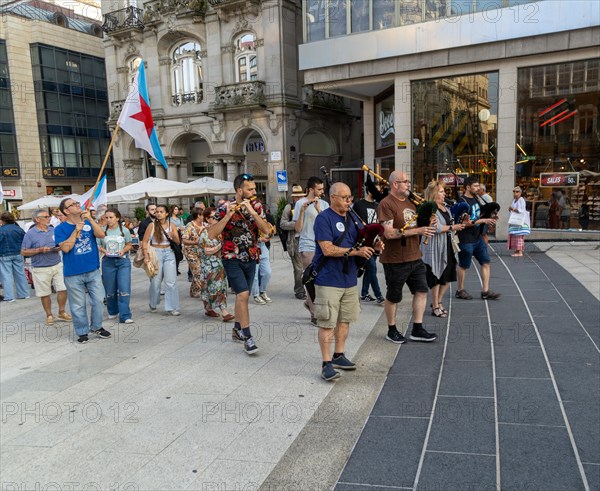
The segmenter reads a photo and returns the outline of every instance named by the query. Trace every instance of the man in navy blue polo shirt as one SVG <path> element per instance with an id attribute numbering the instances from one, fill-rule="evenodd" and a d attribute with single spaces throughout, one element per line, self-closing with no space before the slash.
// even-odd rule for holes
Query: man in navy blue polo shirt
<path id="1" fill-rule="evenodd" d="M 328 381 L 338 378 L 340 374 L 335 368 L 346 370 L 354 370 L 357 366 L 345 356 L 344 351 L 350 323 L 359 319 L 360 307 L 357 284 L 357 268 L 354 257 L 358 256 L 368 259 L 373 255 L 374 249 L 370 247 L 353 248 L 357 238 L 358 226 L 347 213 L 352 203 L 350 188 L 342 183 L 334 183 L 330 190 L 331 205 L 316 217 L 314 225 L 316 248 L 313 265 L 318 272 L 314 282 L 316 295 L 315 302 L 315 313 L 319 330 L 318 337 L 322 355 L 322 378 Z M 330 345 L 334 343 L 334 352 L 332 358 Z M 383 244 L 379 242 L 378 249 L 382 248 Z"/>
<path id="2" fill-rule="evenodd" d="M 75 331 L 78 336 L 78 343 L 87 343 L 89 334 L 90 330 L 100 338 L 111 338 L 111 333 L 102 327 L 104 289 L 99 268 L 99 255 L 96 238 L 105 238 L 105 233 L 99 225 L 92 219 L 88 210 L 83 210 L 78 202 L 70 198 L 64 198 L 60 204 L 60 209 L 67 219 L 55 229 L 55 243 L 63 251 L 64 278 Z M 89 295 L 91 307 L 91 320 L 88 320 L 86 306 L 86 288 Z"/>
<path id="3" fill-rule="evenodd" d="M 21 254 L 26 257 L 31 257 L 32 274 L 36 295 L 40 299 L 46 315 L 46 325 L 53 325 L 55 320 L 52 314 L 51 301 L 52 285 L 57 293 L 57 300 L 59 308 L 57 319 L 61 321 L 72 321 L 71 316 L 64 311 L 67 299 L 66 288 L 64 283 L 63 268 L 59 252 L 59 248 L 55 246 L 54 227 L 50 223 L 50 213 L 45 209 L 38 209 L 33 212 L 32 219 L 35 225 L 31 227 L 25 235 L 21 248 Z"/>

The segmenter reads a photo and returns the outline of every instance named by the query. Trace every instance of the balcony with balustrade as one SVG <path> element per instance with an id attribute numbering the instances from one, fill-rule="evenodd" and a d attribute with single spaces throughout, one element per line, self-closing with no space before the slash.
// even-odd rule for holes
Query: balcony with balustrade
<path id="1" fill-rule="evenodd" d="M 228 19 L 229 18 L 237 13 L 249 13 L 253 15 L 258 15 L 262 0 L 208 0 L 208 4 L 216 11 L 220 18 Z"/>
<path id="2" fill-rule="evenodd" d="M 144 30 L 143 15 L 143 10 L 132 6 L 125 7 L 126 8 L 104 14 L 104 23 L 102 27 L 103 31 L 111 36 L 117 37 L 126 36 L 128 37 L 130 33 L 140 32 Z"/>
<path id="3" fill-rule="evenodd" d="M 165 20 L 165 17 L 173 15 L 178 18 L 191 18 L 195 21 L 199 21 L 203 20 L 207 9 L 207 0 L 154 0 L 144 3 L 144 15 L 143 20 L 146 25 L 154 25 Z"/>
<path id="4" fill-rule="evenodd" d="M 310 109 L 321 109 L 337 111 L 344 113 L 348 113 L 348 108 L 344 102 L 344 98 L 339 96 L 316 90 L 310 86 L 304 86 L 304 104 Z"/>
<path id="5" fill-rule="evenodd" d="M 216 87 L 216 96 L 211 108 L 216 111 L 224 111 L 235 110 L 243 108 L 247 108 L 251 109 L 260 107 L 266 101 L 265 92 L 265 82 L 259 81 L 252 81 L 226 85 Z"/>

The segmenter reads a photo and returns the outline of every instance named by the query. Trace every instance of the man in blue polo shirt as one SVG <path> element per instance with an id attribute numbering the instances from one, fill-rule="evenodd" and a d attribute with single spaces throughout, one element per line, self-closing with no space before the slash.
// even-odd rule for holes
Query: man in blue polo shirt
<path id="1" fill-rule="evenodd" d="M 63 251 L 64 278 L 75 331 L 78 336 L 78 343 L 87 343 L 90 330 L 100 338 L 111 338 L 111 333 L 102 327 L 104 289 L 99 268 L 99 255 L 96 238 L 105 238 L 105 231 L 91 218 L 89 210 L 83 210 L 78 202 L 70 198 L 64 198 L 60 204 L 60 209 L 67 219 L 55 229 L 55 243 Z M 91 320 L 87 319 L 86 298 L 86 288 L 90 297 L 91 311 Z"/>
<path id="2" fill-rule="evenodd" d="M 63 268 L 60 255 L 55 245 L 54 228 L 50 223 L 50 213 L 44 209 L 38 209 L 33 212 L 32 217 L 34 224 L 25 235 L 21 248 L 21 254 L 26 257 L 31 257 L 32 274 L 36 295 L 40 299 L 46 315 L 46 325 L 54 325 L 55 319 L 52 314 L 51 301 L 52 285 L 57 293 L 57 300 L 59 308 L 57 319 L 61 321 L 72 321 L 71 316 L 64 311 L 67 299 L 66 288 L 64 283 Z"/>
<path id="3" fill-rule="evenodd" d="M 344 355 L 345 342 L 349 331 L 349 324 L 356 321 L 360 313 L 360 307 L 357 284 L 357 267 L 353 256 L 358 256 L 368 259 L 373 255 L 374 249 L 370 247 L 353 248 L 357 238 L 358 226 L 347 214 L 352 202 L 350 188 L 342 183 L 336 183 L 331 186 L 330 192 L 331 204 L 329 208 L 319 213 L 315 220 L 314 229 L 316 248 L 313 265 L 318 272 L 315 281 L 315 313 L 319 330 L 318 337 L 323 359 L 321 377 L 328 381 L 338 378 L 341 374 L 334 369 L 354 370 L 357 366 Z M 334 353 L 331 357 L 331 344 L 334 344 Z M 384 245 L 380 242 L 376 247 L 380 250 Z M 341 239 L 340 243 L 335 245 Z"/>

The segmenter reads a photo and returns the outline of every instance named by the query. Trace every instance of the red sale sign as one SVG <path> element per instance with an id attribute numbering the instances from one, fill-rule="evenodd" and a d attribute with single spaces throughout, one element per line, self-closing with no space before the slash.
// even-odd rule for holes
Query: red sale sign
<path id="1" fill-rule="evenodd" d="M 468 176 L 468 173 L 456 173 L 458 174 L 450 173 L 437 173 L 437 180 L 443 182 L 445 186 L 455 186 L 457 177 L 458 177 L 458 186 L 463 185 L 464 181 Z"/>
<path id="2" fill-rule="evenodd" d="M 569 173 L 557 173 L 540 173 L 540 187 L 577 187 L 579 183 L 579 173 L 575 172 Z"/>

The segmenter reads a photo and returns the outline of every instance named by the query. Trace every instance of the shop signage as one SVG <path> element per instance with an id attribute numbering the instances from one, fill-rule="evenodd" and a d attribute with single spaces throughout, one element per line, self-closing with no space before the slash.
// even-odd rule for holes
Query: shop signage
<path id="1" fill-rule="evenodd" d="M 22 191 L 21 187 L 3 187 L 2 192 L 4 199 L 11 200 L 22 200 Z"/>
<path id="2" fill-rule="evenodd" d="M 540 173 L 540 187 L 577 187 L 579 183 L 579 172 L 563 173 Z"/>
<path id="3" fill-rule="evenodd" d="M 400 149 L 406 149 L 407 147 L 407 142 L 397 142 L 397 148 Z"/>
<path id="4" fill-rule="evenodd" d="M 376 148 L 382 148 L 393 145 L 395 139 L 394 116 L 395 112 L 394 107 L 394 100 L 392 95 L 376 105 L 376 110 L 378 131 L 376 135 Z"/>
<path id="5" fill-rule="evenodd" d="M 445 186 L 456 186 L 456 177 L 458 177 L 458 184 L 459 186 L 464 184 L 464 180 L 470 175 L 467 173 L 456 173 L 458 174 L 450 173 L 437 173 L 437 180 L 443 182 Z"/>

